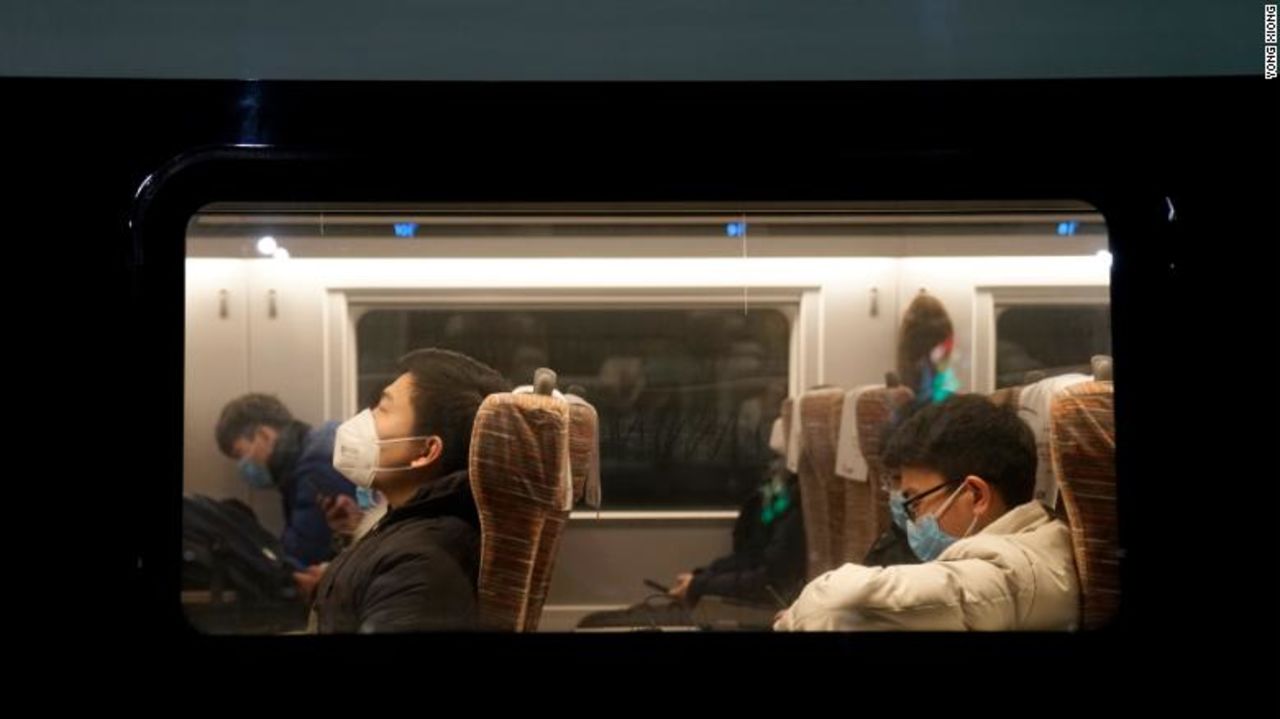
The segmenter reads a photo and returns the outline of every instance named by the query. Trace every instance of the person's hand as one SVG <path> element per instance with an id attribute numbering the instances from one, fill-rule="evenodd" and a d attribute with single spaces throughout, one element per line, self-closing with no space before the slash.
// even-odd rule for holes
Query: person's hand
<path id="1" fill-rule="evenodd" d="M 677 575 L 676 580 L 674 584 L 669 591 L 668 594 L 682 601 L 686 601 L 689 588 L 693 578 L 693 573 L 682 573 Z"/>
<path id="2" fill-rule="evenodd" d="M 788 610 L 787 609 L 783 609 L 776 614 L 774 618 L 773 624 L 773 628 L 776 630 L 779 623 L 782 622 Z"/>
<path id="3" fill-rule="evenodd" d="M 349 539 L 352 538 L 363 516 L 363 512 L 353 498 L 345 494 L 339 494 L 335 496 L 320 496 L 319 503 L 321 508 L 325 515 L 326 522 L 332 531 Z"/>
<path id="4" fill-rule="evenodd" d="M 308 566 L 304 571 L 293 573 L 293 577 L 299 592 L 305 603 L 310 604 L 312 600 L 316 588 L 328 565 L 327 563 Z"/>

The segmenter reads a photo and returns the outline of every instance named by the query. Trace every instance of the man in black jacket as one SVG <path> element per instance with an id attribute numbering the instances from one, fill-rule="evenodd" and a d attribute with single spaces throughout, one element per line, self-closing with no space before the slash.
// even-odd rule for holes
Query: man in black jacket
<path id="1" fill-rule="evenodd" d="M 355 484 L 379 490 L 387 499 L 389 510 L 376 526 L 332 562 L 319 581 L 314 602 L 316 629 L 321 633 L 368 633 L 474 629 L 476 620 L 476 591 L 480 543 L 479 522 L 467 475 L 468 455 L 474 417 L 485 396 L 511 389 L 496 371 L 462 354 L 429 348 L 411 353 L 400 360 L 401 375 L 385 389 L 376 405 L 343 424 L 337 431 L 333 465 Z"/>
<path id="2" fill-rule="evenodd" d="M 715 560 L 705 567 L 678 575 L 670 594 L 693 607 L 703 596 L 714 595 L 767 606 L 788 606 L 805 584 L 806 543 L 800 507 L 798 480 L 795 475 L 786 471 L 785 461 L 780 458 L 771 464 L 768 481 L 748 498 L 741 509 L 733 531 L 733 550 L 731 554 Z"/>
<path id="3" fill-rule="evenodd" d="M 806 547 L 803 520 L 799 504 L 798 477 L 786 471 L 784 459 L 778 458 L 770 467 L 770 480 L 749 498 L 742 508 L 734 528 L 732 554 L 712 561 L 708 566 L 678 575 L 670 594 L 690 606 L 695 606 L 703 596 L 712 595 L 731 598 L 753 603 L 786 606 L 793 602 L 805 585 Z M 883 566 L 920 563 L 908 544 L 905 529 L 905 512 L 895 509 L 893 525 L 876 540 L 863 561 L 867 566 Z"/>
<path id="4" fill-rule="evenodd" d="M 704 622 L 716 623 L 720 620 L 743 620 L 743 607 L 768 610 L 785 608 L 797 597 L 805 582 L 806 550 L 797 476 L 786 470 L 785 461 L 779 457 L 767 470 L 765 483 L 747 498 L 734 525 L 732 553 L 711 562 L 708 566 L 678 575 L 665 600 L 654 602 L 661 594 L 626 609 L 598 611 L 588 615 L 577 624 L 579 629 L 630 627 L 686 626 Z M 733 601 L 736 606 L 691 613 L 705 595 Z"/>

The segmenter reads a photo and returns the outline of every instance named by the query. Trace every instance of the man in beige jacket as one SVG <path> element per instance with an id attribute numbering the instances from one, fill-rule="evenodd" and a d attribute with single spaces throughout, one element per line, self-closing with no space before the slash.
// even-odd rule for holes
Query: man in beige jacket
<path id="1" fill-rule="evenodd" d="M 1014 414 L 979 395 L 959 395 L 925 408 L 905 422 L 889 441 L 884 457 L 887 468 L 901 477 L 891 499 L 895 512 L 906 512 L 910 544 L 923 564 L 875 567 L 847 564 L 811 581 L 792 605 L 778 615 L 774 630 L 911 630 L 934 631 L 983 630 L 1067 630 L 1077 626 L 1079 591 L 1068 528 L 1032 497 L 1036 479 L 1037 446 L 1029 427 Z"/>

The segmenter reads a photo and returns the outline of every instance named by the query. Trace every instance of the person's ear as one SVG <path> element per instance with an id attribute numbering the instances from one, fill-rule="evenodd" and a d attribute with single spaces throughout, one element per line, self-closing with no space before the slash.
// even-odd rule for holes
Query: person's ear
<path id="1" fill-rule="evenodd" d="M 415 468 L 425 467 L 439 460 L 443 452 L 444 447 L 442 438 L 438 436 L 433 435 L 426 438 L 420 448 L 419 454 L 410 462 L 409 466 Z"/>
<path id="2" fill-rule="evenodd" d="M 972 509 L 974 516 L 980 520 L 988 518 L 994 509 L 995 498 L 994 489 L 991 484 L 979 476 L 975 475 L 968 475 L 965 479 L 965 491 L 970 492 L 972 497 Z"/>

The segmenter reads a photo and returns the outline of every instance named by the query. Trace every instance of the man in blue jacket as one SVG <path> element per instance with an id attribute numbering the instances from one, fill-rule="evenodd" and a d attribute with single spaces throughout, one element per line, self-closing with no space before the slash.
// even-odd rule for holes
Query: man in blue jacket
<path id="1" fill-rule="evenodd" d="M 334 514 L 349 508 L 351 515 L 358 516 L 355 499 L 356 487 L 333 467 L 333 452 L 337 422 L 327 422 L 315 428 L 294 418 L 285 405 L 275 396 L 254 393 L 239 397 L 224 407 L 215 429 L 216 440 L 223 454 L 237 460 L 240 477 L 253 488 L 276 489 L 281 493 L 285 523 L 282 541 L 288 559 L 299 571 L 332 558 L 336 552 L 331 522 Z"/>

